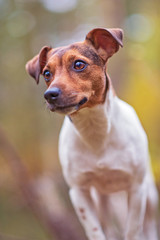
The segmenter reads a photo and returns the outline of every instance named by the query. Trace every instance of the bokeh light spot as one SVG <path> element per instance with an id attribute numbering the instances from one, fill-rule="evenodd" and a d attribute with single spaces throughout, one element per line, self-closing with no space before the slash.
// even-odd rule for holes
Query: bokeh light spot
<path id="1" fill-rule="evenodd" d="M 12 37 L 20 37 L 24 36 L 30 32 L 34 27 L 36 23 L 34 16 L 29 12 L 25 11 L 17 11 L 13 13 L 8 19 L 7 25 L 7 29 L 9 33 Z"/>
<path id="2" fill-rule="evenodd" d="M 131 15 L 125 20 L 124 25 L 125 32 L 128 38 L 132 40 L 133 41 L 141 42 L 145 42 L 149 40 L 152 36 L 154 32 L 154 25 L 153 23 L 148 17 L 141 14 L 134 14 L 132 15 Z"/>
<path id="3" fill-rule="evenodd" d="M 70 11 L 76 8 L 78 1 L 79 0 L 61 0 L 59 1 L 55 0 L 41 0 L 42 3 L 46 9 L 52 12 L 54 12 L 61 13 Z"/>

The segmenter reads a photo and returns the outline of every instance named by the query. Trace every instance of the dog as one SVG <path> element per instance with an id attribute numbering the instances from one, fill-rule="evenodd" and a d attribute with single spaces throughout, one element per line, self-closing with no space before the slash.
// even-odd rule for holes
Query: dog
<path id="1" fill-rule="evenodd" d="M 156 221 L 156 214 L 157 210 L 158 196 L 150 166 L 147 137 L 143 129 L 134 109 L 116 96 L 111 80 L 107 72 L 107 63 L 109 58 L 123 46 L 123 30 L 116 28 L 110 29 L 96 28 L 89 32 L 83 42 L 77 42 L 65 47 L 52 48 L 47 46 L 43 47 L 38 55 L 37 55 L 26 64 L 26 70 L 38 83 L 40 75 L 42 74 L 47 85 L 47 89 L 44 94 L 48 108 L 53 112 L 65 114 L 65 118 L 60 135 L 59 146 L 59 155 L 64 177 L 70 189 L 69 194 L 74 208 L 89 240 L 121 239 L 126 240 L 158 240 Z M 117 235 L 116 227 L 121 233 Z M 124 196 L 124 202 L 121 201 Z M 122 230 L 121 225 L 124 225 Z"/>

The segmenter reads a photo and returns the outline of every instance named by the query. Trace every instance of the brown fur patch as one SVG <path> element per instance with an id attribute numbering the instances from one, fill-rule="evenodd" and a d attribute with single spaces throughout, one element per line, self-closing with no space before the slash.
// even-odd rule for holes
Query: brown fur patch
<path id="1" fill-rule="evenodd" d="M 82 214 L 83 213 L 85 212 L 84 208 L 79 208 L 79 210 Z"/>
<path id="2" fill-rule="evenodd" d="M 92 50 L 94 49 L 90 46 L 84 45 L 79 47 L 75 45 L 73 45 L 73 49 L 79 50 L 78 51 L 78 52 L 87 58 L 91 60 L 92 60 L 95 65 L 102 66 L 103 63 L 102 60 L 98 55 L 95 50 Z"/>
<path id="3" fill-rule="evenodd" d="M 95 227 L 94 226 L 93 231 L 98 231 L 98 229 L 99 228 Z"/>
<path id="4" fill-rule="evenodd" d="M 108 88 L 108 82 L 106 79 L 104 62 L 102 60 L 98 55 L 95 49 L 86 41 L 85 42 L 73 44 L 67 47 L 54 49 L 49 52 L 46 58 L 46 64 L 42 71 L 49 69 L 52 75 L 52 77 L 50 81 L 46 83 L 49 88 L 56 87 L 61 89 L 61 93 L 55 104 L 58 106 L 73 105 L 79 104 L 83 98 L 87 98 L 87 102 L 81 105 L 80 104 L 78 109 L 85 107 L 92 107 L 98 104 L 104 103 L 106 92 Z M 78 60 L 82 60 L 87 64 L 85 69 L 82 71 L 76 71 L 74 68 L 74 63 Z"/>

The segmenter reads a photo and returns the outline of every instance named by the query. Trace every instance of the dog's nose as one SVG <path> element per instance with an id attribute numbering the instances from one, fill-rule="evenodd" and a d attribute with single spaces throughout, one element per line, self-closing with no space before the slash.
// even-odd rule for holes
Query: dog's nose
<path id="1" fill-rule="evenodd" d="M 50 103 L 52 103 L 56 100 L 57 100 L 61 92 L 61 90 L 59 88 L 55 87 L 52 88 L 47 90 L 44 94 L 44 98 Z"/>

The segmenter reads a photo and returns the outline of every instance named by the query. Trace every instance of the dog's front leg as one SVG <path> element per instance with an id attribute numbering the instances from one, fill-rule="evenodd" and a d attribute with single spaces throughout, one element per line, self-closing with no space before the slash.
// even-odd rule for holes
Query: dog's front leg
<path id="1" fill-rule="evenodd" d="M 70 197 L 73 205 L 78 216 L 80 221 L 84 228 L 87 236 L 89 240 L 106 240 L 105 236 L 102 229 L 100 225 L 100 223 L 96 214 L 95 207 L 94 207 L 92 199 L 90 195 L 90 191 L 88 190 L 84 190 L 77 188 L 72 188 L 70 191 Z"/>
<path id="2" fill-rule="evenodd" d="M 131 188 L 133 189 L 130 189 L 128 197 L 128 211 L 127 226 L 125 236 L 125 240 L 142 240 L 143 238 L 143 234 L 142 236 L 143 230 L 143 225 L 146 207 L 146 203 L 147 193 L 146 184 L 144 183 L 140 185 L 135 184 L 137 185 Z"/>

